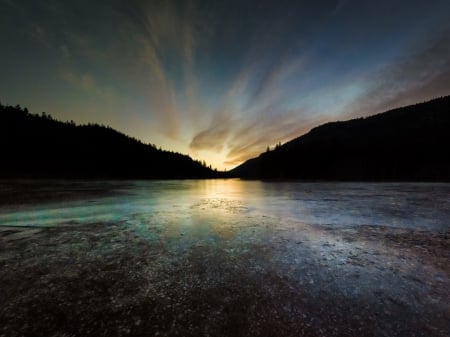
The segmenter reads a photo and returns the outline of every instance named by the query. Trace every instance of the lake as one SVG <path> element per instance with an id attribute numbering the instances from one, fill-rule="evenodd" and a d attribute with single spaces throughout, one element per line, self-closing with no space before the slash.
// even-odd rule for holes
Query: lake
<path id="1" fill-rule="evenodd" d="M 447 336 L 450 329 L 450 184 L 426 183 L 320 183 L 244 181 L 229 180 L 132 181 L 2 181 L 0 187 L 0 336 L 97 336 L 101 335 L 134 336 Z"/>

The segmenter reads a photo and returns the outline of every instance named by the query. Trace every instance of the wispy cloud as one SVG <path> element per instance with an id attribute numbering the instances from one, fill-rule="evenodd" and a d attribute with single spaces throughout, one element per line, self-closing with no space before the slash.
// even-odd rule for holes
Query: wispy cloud
<path id="1" fill-rule="evenodd" d="M 266 117 L 262 118 L 244 121 L 239 128 L 237 127 L 228 145 L 228 150 L 226 157 L 225 165 L 237 165 L 243 161 L 256 156 L 265 150 L 267 146 L 273 147 L 275 144 L 282 143 L 297 137 L 307 132 L 313 127 L 327 120 L 325 116 L 317 116 L 311 117 L 307 111 L 295 110 L 278 112 Z"/>
<path id="2" fill-rule="evenodd" d="M 239 99 L 241 95 L 248 85 L 249 77 L 249 71 L 245 69 L 237 75 L 235 80 L 231 84 L 226 94 L 224 94 L 220 102 L 213 111 L 209 111 L 210 116 L 212 113 L 210 125 L 199 131 L 193 136 L 189 146 L 191 150 L 196 152 L 201 151 L 213 151 L 220 152 L 223 148 L 231 133 L 235 126 L 236 121 L 235 119 L 239 110 L 236 103 Z"/>
<path id="3" fill-rule="evenodd" d="M 213 166 L 229 168 L 264 151 L 267 146 L 295 138 L 320 123 L 383 111 L 391 107 L 411 103 L 450 93 L 450 49 L 448 14 L 449 5 L 444 1 L 434 1 L 430 4 L 418 1 L 391 1 L 365 2 L 349 0 L 313 1 L 272 1 L 134 0 L 66 1 L 0 0 L 4 10 L 0 14 L 0 40 L 9 47 L 0 55 L 3 86 L 15 97 L 38 96 L 35 86 L 45 75 L 55 92 L 42 89 L 38 101 L 45 102 L 57 99 L 65 113 L 64 118 L 77 120 L 76 115 L 84 114 L 83 120 L 88 120 L 90 112 L 103 111 L 101 123 L 112 123 L 161 146 L 190 154 L 202 159 L 214 158 Z"/>
<path id="4" fill-rule="evenodd" d="M 175 139 L 179 137 L 180 125 L 185 117 L 181 115 L 187 110 L 193 118 L 197 109 L 190 107 L 197 106 L 196 91 L 196 79 L 193 68 L 196 44 L 195 32 L 196 28 L 193 21 L 196 16 L 192 3 L 186 2 L 181 8 L 176 1 L 167 1 L 163 2 L 139 2 L 132 12 L 127 13 L 129 31 L 126 31 L 137 44 L 133 47 L 137 56 L 137 64 L 142 64 L 146 66 L 144 73 L 147 79 L 144 85 L 147 89 L 147 100 L 149 112 L 155 117 L 160 126 L 160 131 L 169 137 Z"/>
<path id="5" fill-rule="evenodd" d="M 245 65 L 230 84 L 228 90 L 224 95 L 219 109 L 215 110 L 210 125 L 194 134 L 189 147 L 194 151 L 220 151 L 226 149 L 223 165 L 227 166 L 234 165 L 260 153 L 267 146 L 289 139 L 306 131 L 305 124 L 307 117 L 300 111 L 288 110 L 282 107 L 293 89 L 288 90 L 286 83 L 292 76 L 299 76 L 305 63 L 304 57 L 296 57 L 290 60 L 283 59 L 273 63 L 270 67 L 266 68 L 263 64 L 256 62 Z"/>
<path id="6" fill-rule="evenodd" d="M 392 108 L 422 101 L 436 97 L 450 94 L 450 30 L 447 30 L 432 37 L 422 41 L 400 56 L 396 60 L 367 80 L 372 84 L 368 88 L 356 101 L 352 102 L 348 105 L 349 116 L 371 114 L 384 111 Z"/>
<path id="7" fill-rule="evenodd" d="M 96 87 L 95 81 L 92 75 L 88 73 L 78 74 L 71 70 L 64 70 L 66 71 L 62 71 L 61 75 L 67 82 L 85 90 L 90 91 L 91 91 L 97 88 Z"/>

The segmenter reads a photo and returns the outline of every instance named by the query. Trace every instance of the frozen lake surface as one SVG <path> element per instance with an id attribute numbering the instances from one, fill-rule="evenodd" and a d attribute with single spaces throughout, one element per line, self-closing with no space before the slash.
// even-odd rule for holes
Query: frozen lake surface
<path id="1" fill-rule="evenodd" d="M 231 180 L 188 180 L 184 181 L 94 181 L 0 182 L 0 336 L 283 336 L 447 336 L 450 329 L 450 184 L 410 183 L 335 183 L 267 182 Z"/>

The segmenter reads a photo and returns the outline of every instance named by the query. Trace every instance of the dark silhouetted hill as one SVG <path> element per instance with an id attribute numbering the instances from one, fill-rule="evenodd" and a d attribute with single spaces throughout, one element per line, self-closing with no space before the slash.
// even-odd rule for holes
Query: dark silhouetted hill
<path id="1" fill-rule="evenodd" d="M 332 122 L 316 127 L 306 134 L 244 163 L 230 171 L 230 175 L 244 178 L 277 179 L 376 181 L 450 181 L 450 95 L 426 102 L 396 109 L 365 118 L 360 118 L 342 122 Z"/>
<path id="2" fill-rule="evenodd" d="M 44 113 L 40 115 L 30 114 L 26 108 L 7 106 L 0 105 L 0 146 L 1 150 L 0 171 L 0 178 L 75 178 L 160 179 L 183 178 L 213 178 L 221 174 L 201 163 L 193 160 L 188 156 L 158 149 L 153 145 L 144 144 L 113 129 L 95 124 L 85 125 L 76 125 L 72 122 L 59 122 Z"/>

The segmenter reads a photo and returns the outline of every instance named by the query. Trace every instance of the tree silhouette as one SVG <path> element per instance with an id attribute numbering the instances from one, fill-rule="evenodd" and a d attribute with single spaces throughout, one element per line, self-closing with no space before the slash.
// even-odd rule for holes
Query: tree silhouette
<path id="1" fill-rule="evenodd" d="M 450 181 L 450 109 L 450 95 L 423 103 L 392 110 L 378 115 L 341 122 L 328 123 L 315 128 L 308 133 L 283 145 L 279 143 L 273 151 L 268 151 L 232 170 L 230 174 L 234 176 L 273 179 L 340 180 L 364 180 L 375 181 L 379 180 L 438 181 Z"/>
<path id="2" fill-rule="evenodd" d="M 50 114 L 43 112 L 39 115 L 29 113 L 27 108 L 0 105 L 0 147 L 2 151 L 2 161 L 0 167 L 0 177 L 17 177 L 40 178 L 54 177 L 59 178 L 90 178 L 151 179 L 204 178 L 222 177 L 223 173 L 214 171 L 203 162 L 194 161 L 188 156 L 158 149 L 153 145 L 145 145 L 140 141 L 125 135 L 109 127 L 90 123 L 86 125 L 77 125 L 72 121 L 66 123 L 54 120 Z"/>

